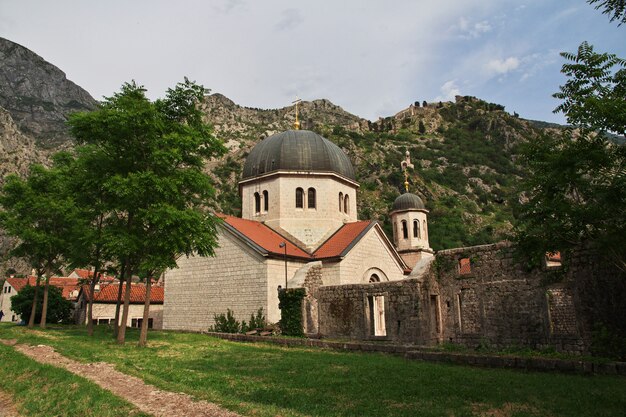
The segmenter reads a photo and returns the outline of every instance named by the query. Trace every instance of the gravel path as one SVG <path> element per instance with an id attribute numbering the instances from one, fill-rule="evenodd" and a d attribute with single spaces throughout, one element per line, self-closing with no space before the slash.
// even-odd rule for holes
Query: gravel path
<path id="1" fill-rule="evenodd" d="M 222 408 L 215 404 L 204 401 L 195 401 L 187 394 L 162 391 L 151 385 L 147 384 L 138 378 L 124 374 L 114 369 L 113 365 L 104 362 L 94 363 L 81 363 L 65 357 L 55 351 L 52 347 L 45 345 L 32 346 L 20 344 L 13 344 L 14 348 L 20 352 L 41 363 L 45 363 L 64 368 L 73 373 L 89 379 L 105 389 L 133 404 L 142 411 L 158 417 L 169 417 L 173 416 L 188 417 L 241 417 L 240 415 Z M 4 416 L 0 411 L 0 417 Z"/>

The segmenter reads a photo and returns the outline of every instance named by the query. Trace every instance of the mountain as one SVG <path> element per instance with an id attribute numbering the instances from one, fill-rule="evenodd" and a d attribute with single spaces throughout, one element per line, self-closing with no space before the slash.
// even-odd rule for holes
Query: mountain
<path id="1" fill-rule="evenodd" d="M 454 102 L 412 104 L 395 115 L 370 121 L 354 115 L 325 99 L 301 102 L 298 109 L 302 128 L 315 131 L 339 145 L 353 162 L 360 185 L 358 204 L 360 218 L 379 220 L 391 235 L 388 213 L 395 198 L 403 192 L 405 179 L 401 164 L 408 152 L 412 166 L 407 169 L 410 191 L 421 196 L 429 209 L 430 239 L 432 248 L 439 249 L 493 242 L 506 237 L 510 233 L 513 217 L 512 202 L 519 198 L 515 185 L 523 174 L 516 162 L 520 144 L 559 127 L 521 119 L 504 111 L 504 107 L 472 97 L 457 97 Z M 0 39 L 0 128 L 0 160 L 2 164 L 0 180 L 9 172 L 24 174 L 32 162 L 46 163 L 54 150 L 71 147 L 72 142 L 64 122 L 72 111 L 91 110 L 98 104 L 87 92 L 67 79 L 63 72 L 26 48 L 4 39 Z M 207 168 L 217 184 L 219 210 L 229 214 L 239 214 L 241 204 L 237 188 L 245 158 L 254 145 L 271 134 L 292 128 L 295 120 L 294 105 L 278 109 L 262 109 L 240 106 L 221 94 L 206 95 L 201 107 L 207 121 L 214 126 L 215 135 L 223 140 L 229 151 L 223 158 L 207 161 Z"/>
<path id="2" fill-rule="evenodd" d="M 94 109 L 97 103 L 89 93 L 66 78 L 65 73 L 25 47 L 0 37 L 0 101 L 0 106 L 8 111 L 22 133 L 35 139 L 39 147 L 46 148 L 54 148 L 72 142 L 65 123 L 70 112 Z"/>
<path id="3" fill-rule="evenodd" d="M 391 235 L 388 212 L 395 198 L 404 191 L 404 176 L 401 165 L 408 151 L 413 167 L 407 169 L 410 191 L 419 195 L 425 200 L 429 213 L 431 247 L 438 249 L 488 243 L 505 238 L 509 235 L 513 218 L 512 201 L 518 199 L 515 184 L 522 176 L 522 172 L 515 162 L 520 144 L 538 136 L 543 130 L 530 121 L 508 114 L 502 106 L 471 97 L 459 97 L 453 102 L 414 104 L 392 116 L 372 122 L 351 114 L 326 100 L 304 101 L 298 108 L 304 128 L 313 130 L 336 143 L 348 154 L 355 168 L 360 185 L 358 204 L 360 218 L 377 218 Z M 207 97 L 203 106 L 207 121 L 213 123 L 216 135 L 225 141 L 229 151 L 225 157 L 208 165 L 218 185 L 220 209 L 226 213 L 238 215 L 240 208 L 237 185 L 245 158 L 254 145 L 270 134 L 292 128 L 295 118 L 295 106 L 269 110 L 240 107 L 222 95 L 216 94 Z"/>

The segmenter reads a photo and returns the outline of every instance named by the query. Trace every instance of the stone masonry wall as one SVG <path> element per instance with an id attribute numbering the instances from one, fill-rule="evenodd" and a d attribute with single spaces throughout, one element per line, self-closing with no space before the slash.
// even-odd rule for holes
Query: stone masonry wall
<path id="1" fill-rule="evenodd" d="M 450 342 L 473 347 L 484 345 L 499 348 L 514 346 L 536 348 L 552 347 L 559 351 L 578 353 L 589 351 L 592 331 L 599 323 L 618 328 L 626 325 L 623 320 L 626 315 L 626 281 L 620 272 L 585 248 L 563 256 L 563 265 L 559 267 L 527 269 L 515 256 L 514 248 L 507 242 L 496 244 L 440 251 L 430 269 L 420 278 L 386 283 L 319 287 L 315 292 L 318 306 L 320 336 L 347 337 L 364 340 L 373 338 L 371 296 L 384 295 L 385 339 L 423 345 Z"/>

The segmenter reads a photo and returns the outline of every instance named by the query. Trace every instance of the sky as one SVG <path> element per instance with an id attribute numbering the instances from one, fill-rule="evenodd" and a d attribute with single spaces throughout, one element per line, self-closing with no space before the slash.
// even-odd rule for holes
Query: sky
<path id="1" fill-rule="evenodd" d="M 98 99 L 118 91 L 123 82 L 133 80 L 145 86 L 151 99 L 161 96 L 185 76 L 245 107 L 278 108 L 290 105 L 296 97 L 306 100 L 325 98 L 352 113 L 370 120 L 395 114 L 415 101 L 453 100 L 455 95 L 471 95 L 501 105 L 525 118 L 564 123 L 564 117 L 551 111 L 560 103 L 551 97 L 566 80 L 560 72 L 564 60 L 558 52 L 575 52 L 582 41 L 589 41 L 598 52 L 610 52 L 626 59 L 626 24 L 619 27 L 583 0 L 379 0 L 325 0 L 309 1 L 287 0 L 106 0 L 0 0 L 0 36 L 25 46 L 64 71 L 68 77 Z"/>

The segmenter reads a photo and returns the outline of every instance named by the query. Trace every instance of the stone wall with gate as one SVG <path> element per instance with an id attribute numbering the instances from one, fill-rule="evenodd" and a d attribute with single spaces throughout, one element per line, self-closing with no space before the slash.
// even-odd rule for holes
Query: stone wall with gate
<path id="1" fill-rule="evenodd" d="M 563 254 L 562 265 L 529 269 L 517 259 L 512 245 L 503 241 L 497 244 L 447 250 L 438 252 L 435 260 L 421 276 L 401 281 L 355 285 L 323 286 L 320 277 L 316 276 L 316 284 L 308 292 L 304 310 L 314 308 L 315 312 L 305 311 L 305 317 L 316 317 L 315 325 L 309 325 L 310 332 L 323 337 L 345 337 L 362 340 L 385 340 L 423 345 L 449 342 L 471 346 L 486 345 L 497 348 L 509 347 L 552 348 L 560 351 L 575 352 L 588 352 L 593 327 L 598 323 L 608 323 L 613 326 L 623 326 L 626 313 L 626 280 L 621 273 L 588 250 L 582 249 L 570 254 Z"/>

